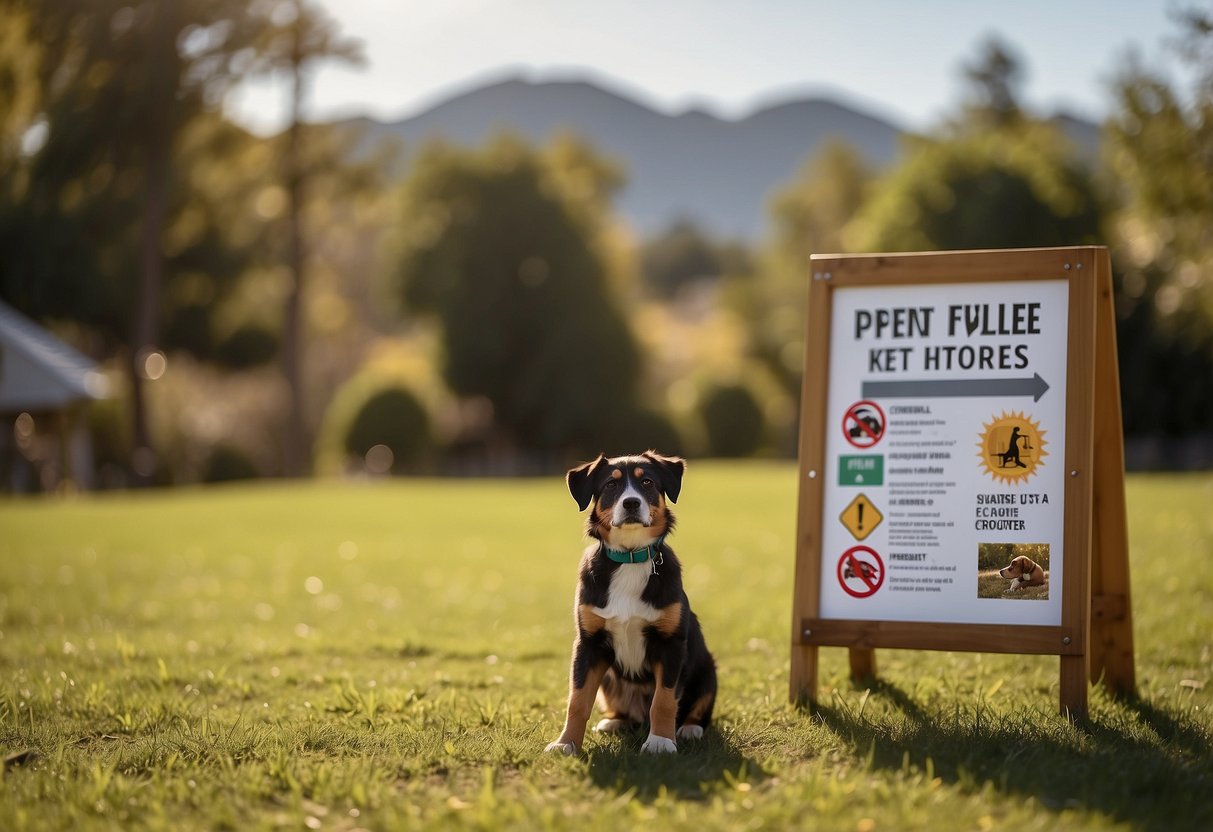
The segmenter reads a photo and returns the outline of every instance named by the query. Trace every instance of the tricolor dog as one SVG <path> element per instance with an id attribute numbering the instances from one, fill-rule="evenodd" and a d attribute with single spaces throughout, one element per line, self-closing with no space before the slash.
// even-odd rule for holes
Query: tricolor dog
<path id="1" fill-rule="evenodd" d="M 680 562 L 666 540 L 674 528 L 674 517 L 666 503 L 678 500 L 685 465 L 683 460 L 650 451 L 640 455 L 597 459 L 567 472 L 567 484 L 581 511 L 593 506 L 588 516 L 588 534 L 594 540 L 582 556 L 574 610 L 576 630 L 571 666 L 567 716 L 562 733 L 546 750 L 575 755 L 581 747 L 595 697 L 604 716 L 594 730 L 612 733 L 648 722 L 650 731 L 641 751 L 652 753 L 675 752 L 678 739 L 699 739 L 711 721 L 716 691 L 716 667 L 682 586 Z"/>
<path id="2" fill-rule="evenodd" d="M 1045 585 L 1048 573 L 1034 561 L 1025 556 L 1015 556 L 1008 566 L 999 570 L 1000 576 L 1012 580 L 1007 592 L 1018 591 L 1026 587 Z"/>

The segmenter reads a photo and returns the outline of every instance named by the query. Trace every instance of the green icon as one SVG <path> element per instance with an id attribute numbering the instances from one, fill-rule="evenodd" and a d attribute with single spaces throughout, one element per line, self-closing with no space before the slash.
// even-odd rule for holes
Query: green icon
<path id="1" fill-rule="evenodd" d="M 839 455 L 839 485 L 848 486 L 878 486 L 883 484 L 883 455 Z"/>

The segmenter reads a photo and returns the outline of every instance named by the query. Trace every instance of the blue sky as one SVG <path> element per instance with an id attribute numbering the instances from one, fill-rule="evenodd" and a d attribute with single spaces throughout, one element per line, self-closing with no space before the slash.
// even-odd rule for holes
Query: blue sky
<path id="1" fill-rule="evenodd" d="M 699 106 L 727 118 L 744 115 L 761 104 L 808 93 L 832 95 L 911 128 L 938 122 L 960 93 L 959 68 L 985 36 L 996 33 L 1016 48 L 1028 68 L 1025 91 L 1029 103 L 1048 112 L 1061 108 L 1098 120 L 1111 107 L 1107 84 L 1118 63 L 1132 48 L 1155 65 L 1168 66 L 1166 40 L 1177 32 L 1167 13 L 1178 5 L 1171 0 L 1017 0 L 1008 3 L 973 0 L 852 0 L 845 2 L 774 0 L 647 0 L 323 0 L 322 4 L 349 35 L 363 41 L 369 65 L 360 70 L 325 65 L 315 74 L 309 105 L 311 119 L 366 114 L 382 119 L 397 119 L 487 80 L 520 73 L 535 79 L 589 76 L 669 113 Z M 263 81 L 240 88 L 228 101 L 229 110 L 241 121 L 263 132 L 280 126 L 286 93 L 282 83 Z"/>

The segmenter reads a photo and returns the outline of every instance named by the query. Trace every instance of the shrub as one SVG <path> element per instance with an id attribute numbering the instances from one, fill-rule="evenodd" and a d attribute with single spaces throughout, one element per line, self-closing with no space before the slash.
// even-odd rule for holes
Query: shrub
<path id="1" fill-rule="evenodd" d="M 709 455 L 717 457 L 741 457 L 753 455 L 762 444 L 765 426 L 764 413 L 755 397 L 748 388 L 737 384 L 720 384 L 708 389 L 701 398 L 700 411 L 706 434 Z"/>
<path id="2" fill-rule="evenodd" d="M 184 350 L 203 360 L 210 359 L 215 349 L 211 330 L 211 311 L 208 306 L 199 304 L 190 304 L 173 309 L 168 325 L 165 327 L 162 345 L 167 351 Z"/>
<path id="3" fill-rule="evenodd" d="M 272 361 L 276 356 L 279 344 L 277 335 L 267 328 L 253 324 L 245 324 L 238 327 L 218 344 L 215 350 L 215 358 L 220 365 L 233 370 L 241 370 L 263 365 Z"/>
<path id="4" fill-rule="evenodd" d="M 203 471 L 202 482 L 215 483 L 259 478 L 260 473 L 249 455 L 242 450 L 230 444 L 222 443 L 212 447 Z"/>
<path id="5" fill-rule="evenodd" d="M 609 421 L 609 430 L 600 437 L 602 448 L 587 449 L 587 454 L 603 450 L 609 456 L 637 453 L 653 449 L 665 454 L 684 455 L 686 451 L 680 432 L 666 415 L 654 410 L 639 408 L 620 414 Z"/>
<path id="6" fill-rule="evenodd" d="M 398 385 L 381 389 L 369 396 L 358 410 L 345 435 L 345 450 L 350 454 L 370 461 L 377 460 L 394 473 L 400 473 L 419 462 L 431 445 L 428 413 L 423 406 L 409 390 Z M 382 446 L 391 451 L 390 456 L 377 446 Z"/>

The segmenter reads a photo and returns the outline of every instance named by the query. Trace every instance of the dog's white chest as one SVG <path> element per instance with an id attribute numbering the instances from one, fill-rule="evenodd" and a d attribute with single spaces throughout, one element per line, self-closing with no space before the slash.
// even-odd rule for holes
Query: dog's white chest
<path id="1" fill-rule="evenodd" d="M 637 674 L 643 669 L 645 654 L 644 628 L 660 618 L 660 611 L 640 599 L 653 570 L 649 562 L 635 564 L 622 564 L 612 575 L 608 595 L 608 601 L 605 607 L 594 608 L 594 612 L 605 619 L 605 629 L 610 636 L 617 664 L 627 672 Z"/>

